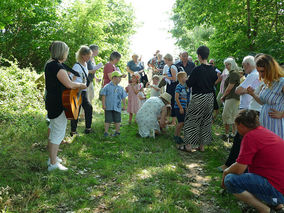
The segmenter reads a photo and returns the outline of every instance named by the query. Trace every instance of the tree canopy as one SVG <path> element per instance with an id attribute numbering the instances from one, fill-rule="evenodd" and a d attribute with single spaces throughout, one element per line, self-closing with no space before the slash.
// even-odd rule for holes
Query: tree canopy
<path id="1" fill-rule="evenodd" d="M 246 0 L 241 1 L 233 0 L 229 1 L 225 0 L 206 0 L 202 1 L 196 0 L 176 0 L 173 10 L 172 20 L 174 21 L 174 27 L 171 31 L 172 35 L 177 39 L 177 45 L 191 53 L 195 52 L 197 46 L 202 44 L 209 45 L 211 52 L 211 56 L 222 60 L 231 55 L 240 61 L 245 55 L 259 53 L 265 53 L 270 54 L 275 57 L 281 63 L 284 59 L 283 48 L 284 50 L 284 13 L 282 0 Z"/>
<path id="2" fill-rule="evenodd" d="M 124 55 L 128 53 L 129 42 L 129 38 L 134 32 L 134 15 L 133 8 L 122 0 L 76 0 L 72 1 L 62 0 L 34 0 L 30 1 L 24 0 L 2 0 L 0 4 L 1 15 L 0 20 L 0 47 L 2 57 L 9 59 L 13 57 L 17 59 L 21 67 L 25 67 L 31 64 L 38 71 L 42 71 L 45 63 L 49 57 L 48 47 L 53 40 L 60 40 L 66 42 L 70 49 L 68 63 L 73 64 L 75 61 L 75 53 L 78 49 L 80 45 L 87 44 L 87 45 L 95 43 L 100 47 L 100 54 L 101 60 L 106 61 L 112 51 L 118 51 Z"/>

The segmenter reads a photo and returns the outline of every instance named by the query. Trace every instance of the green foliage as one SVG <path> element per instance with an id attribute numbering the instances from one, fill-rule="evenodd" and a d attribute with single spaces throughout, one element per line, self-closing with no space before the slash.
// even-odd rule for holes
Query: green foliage
<path id="1" fill-rule="evenodd" d="M 0 12 L 4 11 L 0 18 L 0 47 L 2 56 L 9 59 L 16 58 L 19 62 L 20 67 L 26 67 L 31 64 L 38 72 L 42 71 L 45 63 L 49 57 L 48 47 L 53 40 L 60 40 L 66 42 L 70 49 L 70 55 L 67 63 L 71 65 L 75 63 L 75 52 L 79 49 L 80 45 L 87 44 L 87 45 L 95 43 L 100 47 L 101 52 L 97 61 L 107 62 L 109 56 L 112 51 L 118 51 L 123 55 L 128 55 L 129 38 L 134 32 L 134 18 L 133 9 L 122 0 L 78 0 L 70 1 L 39 0 L 27 1 L 23 0 L 17 1 L 9 1 L 5 0 L 0 2 Z M 127 62 L 123 58 L 122 63 Z"/>
<path id="2" fill-rule="evenodd" d="M 229 1 L 223 0 L 219 1 L 213 0 L 206 0 L 201 2 L 197 0 L 177 0 L 173 9 L 173 20 L 175 24 L 171 32 L 178 40 L 177 44 L 183 48 L 191 51 L 195 51 L 193 43 L 206 44 L 211 48 L 211 57 L 218 58 L 222 61 L 225 58 L 229 56 L 235 56 L 240 62 L 245 55 L 261 52 L 270 54 L 280 61 L 284 61 L 283 47 L 284 49 L 284 30 L 283 26 L 284 22 L 283 6 L 283 2 L 279 0 L 273 1 L 266 0 L 264 1 L 256 0 L 236 1 L 238 0 Z M 204 30 L 213 28 L 215 31 L 210 31 L 209 36 L 204 38 L 191 37 L 197 27 Z M 199 33 L 203 34 L 201 30 Z M 192 40 L 194 38 L 197 40 Z"/>

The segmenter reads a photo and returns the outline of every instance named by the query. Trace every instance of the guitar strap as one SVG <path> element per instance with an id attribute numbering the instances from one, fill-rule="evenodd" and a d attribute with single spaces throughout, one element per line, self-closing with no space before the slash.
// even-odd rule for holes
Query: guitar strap
<path id="1" fill-rule="evenodd" d="M 60 64 L 64 67 L 64 69 L 69 72 L 70 72 L 75 75 L 75 76 L 80 77 L 79 73 L 74 70 L 67 65 L 63 63 Z M 59 63 L 58 59 L 52 58 L 54 60 L 58 63 Z"/>
<path id="2" fill-rule="evenodd" d="M 87 85 L 86 83 L 87 87 L 90 85 L 90 81 L 83 67 L 80 63 L 77 62 L 77 64 L 79 64 L 84 74 L 86 79 L 87 79 Z"/>

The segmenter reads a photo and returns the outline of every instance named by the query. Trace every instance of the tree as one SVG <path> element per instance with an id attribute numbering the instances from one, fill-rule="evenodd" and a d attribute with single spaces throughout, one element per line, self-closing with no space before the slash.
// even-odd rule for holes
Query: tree
<path id="1" fill-rule="evenodd" d="M 272 55 L 279 61 L 284 61 L 284 55 L 283 53 L 284 43 L 283 37 L 284 33 L 284 28 L 282 27 L 284 23 L 283 10 L 283 2 L 280 0 L 252 0 L 240 1 L 234 0 L 230 1 L 222 0 L 206 0 L 202 1 L 192 0 L 177 0 L 173 9 L 173 19 L 179 15 L 185 21 L 181 22 L 177 21 L 172 32 L 186 29 L 183 34 L 181 31 L 179 34 L 172 33 L 175 38 L 185 40 L 187 37 L 190 41 L 191 39 L 188 32 L 192 32 L 197 26 L 204 26 L 205 28 L 212 27 L 215 29 L 213 34 L 210 34 L 207 44 L 211 50 L 211 56 L 222 60 L 229 56 L 233 56 L 239 60 L 240 60 L 246 55 L 261 52 L 267 53 Z"/>

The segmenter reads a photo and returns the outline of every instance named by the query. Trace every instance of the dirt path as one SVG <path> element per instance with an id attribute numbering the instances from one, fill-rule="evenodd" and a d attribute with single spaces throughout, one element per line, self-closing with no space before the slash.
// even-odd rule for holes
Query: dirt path
<path id="1" fill-rule="evenodd" d="M 184 160 L 184 165 L 185 163 L 187 170 L 188 168 L 187 178 L 189 179 L 189 183 L 187 183 L 191 186 L 191 190 L 194 194 L 196 199 L 196 201 L 200 207 L 202 213 L 219 213 L 226 212 L 226 210 L 222 210 L 216 203 L 214 197 L 209 197 L 209 196 L 205 194 L 208 189 L 211 179 L 206 175 L 206 171 L 204 169 L 205 162 L 202 159 L 202 153 L 198 152 L 199 151 L 195 151 L 192 153 L 181 152 L 181 154 Z"/>

